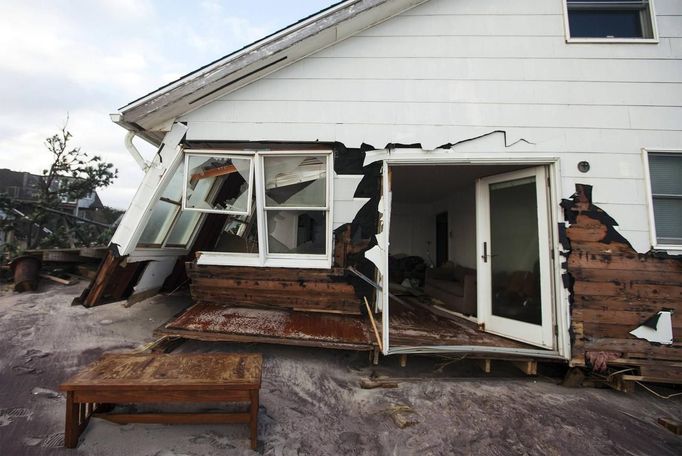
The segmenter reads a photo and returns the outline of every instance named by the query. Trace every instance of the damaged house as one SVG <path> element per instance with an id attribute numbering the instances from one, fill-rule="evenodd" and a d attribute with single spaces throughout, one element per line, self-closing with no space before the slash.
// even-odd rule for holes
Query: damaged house
<path id="1" fill-rule="evenodd" d="M 636 366 L 642 376 L 679 378 L 682 340 L 682 210 L 682 3 L 676 0 L 606 1 L 538 0 L 345 0 L 191 73 L 122 107 L 111 119 L 127 131 L 126 145 L 146 174 L 111 243 L 110 252 L 81 301 L 86 307 L 124 298 L 132 302 L 189 282 L 193 306 L 157 330 L 158 334 L 205 340 L 250 341 L 373 351 L 384 355 L 416 353 L 466 353 L 473 357 L 563 361 L 578 366 L 596 362 Z M 158 153 L 146 161 L 131 142 L 137 136 L 158 146 Z"/>

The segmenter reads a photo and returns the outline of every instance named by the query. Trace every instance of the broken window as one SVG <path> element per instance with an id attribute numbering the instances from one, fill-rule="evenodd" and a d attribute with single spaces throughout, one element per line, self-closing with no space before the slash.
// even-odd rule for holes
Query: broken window
<path id="1" fill-rule="evenodd" d="M 211 251 L 220 252 L 226 252 L 252 254 L 258 254 L 259 250 L 256 203 L 253 191 L 251 195 L 252 200 L 249 214 L 245 215 L 224 215 L 218 222 L 223 226 Z"/>
<path id="2" fill-rule="evenodd" d="M 265 206 L 267 232 L 268 254 L 303 254 L 322 255 L 326 254 L 328 201 L 327 182 L 327 155 L 275 156 L 270 155 L 263 157 Z"/>
<path id="3" fill-rule="evenodd" d="M 566 5 L 567 9 L 569 33 L 571 38 L 597 38 L 616 39 L 620 38 L 633 39 L 651 39 L 655 37 L 652 11 L 650 1 L 646 0 L 567 0 Z"/>
<path id="4" fill-rule="evenodd" d="M 199 211 L 239 215 L 249 215 L 251 207 L 251 190 L 253 175 L 252 157 L 247 156 L 187 154 L 186 159 L 185 196 L 183 202 L 183 209 Z"/>
<path id="5" fill-rule="evenodd" d="M 181 209 L 182 181 L 183 171 L 181 166 L 178 166 L 171 179 L 164 190 L 160 198 L 156 203 L 153 209 L 149 220 L 138 242 L 138 247 L 153 248 L 161 247 L 173 225 L 176 218 Z"/>
<path id="6" fill-rule="evenodd" d="M 656 244 L 660 247 L 682 247 L 682 153 L 673 153 L 648 152 L 649 175 L 651 188 L 651 198 L 653 213 Z"/>

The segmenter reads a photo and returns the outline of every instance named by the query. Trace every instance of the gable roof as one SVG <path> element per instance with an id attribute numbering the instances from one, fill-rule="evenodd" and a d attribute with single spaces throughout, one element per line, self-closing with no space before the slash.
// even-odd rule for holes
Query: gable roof
<path id="1" fill-rule="evenodd" d="M 110 115 L 114 122 L 154 143 L 158 143 L 163 136 L 162 131 L 168 129 L 168 123 L 177 117 L 206 104 L 223 95 L 246 85 L 322 49 L 328 47 L 428 0 L 346 0 L 340 2 L 196 70 L 120 108 L 118 113 Z"/>

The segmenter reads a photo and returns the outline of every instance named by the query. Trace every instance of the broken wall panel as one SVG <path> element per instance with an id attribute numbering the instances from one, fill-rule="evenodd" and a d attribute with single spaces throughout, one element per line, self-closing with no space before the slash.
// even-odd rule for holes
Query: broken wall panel
<path id="1" fill-rule="evenodd" d="M 571 328 L 573 339 L 572 354 L 575 362 L 582 363 L 586 352 L 593 351 L 615 352 L 622 358 L 649 358 L 661 360 L 682 360 L 682 259 L 658 253 L 638 254 L 615 228 L 617 222 L 592 202 L 592 187 L 585 185 L 576 185 L 576 194 L 569 200 L 564 200 L 562 204 L 570 226 L 566 229 L 566 237 L 569 242 L 566 266 L 566 282 L 572 292 L 571 307 Z M 673 344 L 665 345 L 634 337 L 630 333 L 662 310 L 672 310 Z"/>

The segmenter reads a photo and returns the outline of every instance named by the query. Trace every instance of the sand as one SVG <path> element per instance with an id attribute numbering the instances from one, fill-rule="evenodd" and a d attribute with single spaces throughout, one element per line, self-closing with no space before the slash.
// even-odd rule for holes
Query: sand
<path id="1" fill-rule="evenodd" d="M 677 455 L 682 454 L 682 439 L 654 423 L 659 416 L 682 419 L 682 396 L 664 401 L 640 390 L 631 396 L 605 389 L 569 389 L 558 385 L 558 376 L 524 377 L 510 366 L 495 364 L 493 374 L 485 377 L 469 359 L 438 368 L 441 359 L 410 357 L 406 368 L 399 368 L 397 358 L 384 359 L 379 367 L 369 365 L 366 353 L 261 345 L 187 342 L 175 350 L 181 352 L 231 351 L 261 351 L 265 359 L 259 416 L 259 446 L 256 453 L 249 449 L 246 425 L 212 426 L 117 425 L 93 418 L 81 439 L 78 450 L 63 450 L 64 395 L 58 392 L 59 383 L 105 351 L 134 349 L 152 340 L 151 331 L 190 303 L 187 296 L 155 297 L 125 309 L 119 302 L 90 309 L 70 306 L 71 299 L 82 291 L 83 283 L 67 287 L 43 284 L 39 292 L 19 294 L 5 292 L 0 298 L 0 456 L 31 455 L 136 455 L 163 456 L 196 455 L 436 455 L 455 454 L 500 455 L 531 454 L 554 455 Z M 399 388 L 366 390 L 359 387 L 360 380 L 373 375 L 398 378 Z M 396 423 L 409 425 L 401 429 Z"/>

